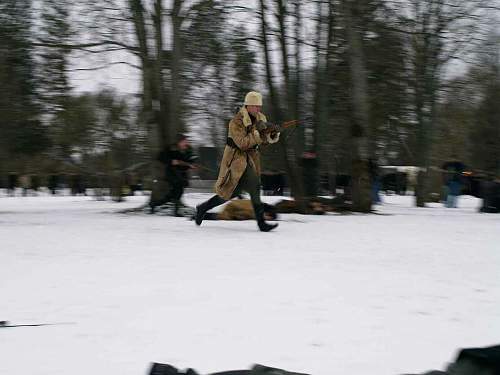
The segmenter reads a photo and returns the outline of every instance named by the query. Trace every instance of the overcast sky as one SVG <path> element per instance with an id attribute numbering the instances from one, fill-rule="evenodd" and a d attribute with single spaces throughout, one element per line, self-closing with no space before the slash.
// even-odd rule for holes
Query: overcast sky
<path id="1" fill-rule="evenodd" d="M 124 94 L 134 94 L 140 91 L 140 75 L 138 70 L 125 65 L 114 65 L 104 69 L 88 71 L 72 71 L 70 75 L 71 84 L 77 92 L 95 91 L 102 87 L 112 87 Z M 72 69 L 83 69 L 106 65 L 106 62 L 121 61 L 126 61 L 138 65 L 139 63 L 135 56 L 131 54 L 122 52 L 110 54 L 95 56 L 84 55 L 76 56 L 70 60 Z M 466 65 L 460 61 L 454 61 L 448 67 L 447 76 L 465 73 Z M 315 30 L 314 25 L 306 26 L 304 32 L 304 37 L 310 36 Z M 255 22 L 247 22 L 248 15 L 240 15 L 246 19 L 245 24 L 252 28 L 256 27 Z M 255 48 L 257 53 L 261 53 L 260 48 L 253 43 L 253 48 Z M 311 54 L 306 54 L 306 59 L 310 60 Z M 164 39 L 168 41 L 168 36 Z M 306 60 L 305 65 L 309 64 Z M 236 15 L 236 23 L 238 18 Z M 500 26 L 498 28 L 500 34 Z M 254 2 L 256 0 L 249 0 Z M 233 17 L 233 23 L 235 18 Z"/>
<path id="2" fill-rule="evenodd" d="M 126 65 L 115 65 L 107 68 L 95 71 L 73 71 L 70 75 L 72 85 L 77 92 L 95 91 L 102 87 L 112 87 L 124 94 L 136 94 L 140 89 L 140 78 L 139 71 Z M 100 60 L 88 58 L 83 59 L 80 58 L 76 59 L 72 59 L 72 68 L 84 69 L 103 65 L 107 62 L 104 58 L 98 59 Z M 119 61 L 135 59 L 131 54 L 121 54 L 122 56 L 115 54 L 112 56 L 107 56 L 108 61 Z"/>

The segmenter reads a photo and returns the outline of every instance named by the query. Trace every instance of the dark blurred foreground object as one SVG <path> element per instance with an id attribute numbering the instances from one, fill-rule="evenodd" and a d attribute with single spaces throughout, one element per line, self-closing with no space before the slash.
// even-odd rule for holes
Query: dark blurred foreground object
<path id="1" fill-rule="evenodd" d="M 308 375 L 301 373 L 291 372 L 280 369 L 256 364 L 249 370 L 236 370 L 219 372 L 210 374 L 211 375 Z M 150 371 L 148 375 L 199 375 L 196 371 L 190 368 L 184 371 L 180 371 L 176 368 L 170 365 L 166 364 L 157 363 L 153 363 Z"/>
<path id="2" fill-rule="evenodd" d="M 52 195 L 55 195 L 59 186 L 59 184 L 60 176 L 56 174 L 51 174 L 48 179 L 48 182 L 47 187 L 50 191 Z"/>
<path id="3" fill-rule="evenodd" d="M 433 371 L 427 372 L 421 375 L 500 375 L 500 345 L 482 348 L 472 348 L 462 349 L 459 353 L 455 362 L 449 365 L 447 371 Z"/>
<path id="4" fill-rule="evenodd" d="M 486 180 L 481 183 L 481 194 L 483 199 L 483 203 L 481 209 L 480 207 L 480 212 L 489 213 L 500 213 L 500 180 Z"/>

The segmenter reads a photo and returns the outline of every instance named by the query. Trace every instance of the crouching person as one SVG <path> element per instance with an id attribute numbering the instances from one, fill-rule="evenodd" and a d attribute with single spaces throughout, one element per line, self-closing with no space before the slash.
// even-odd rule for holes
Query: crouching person
<path id="1" fill-rule="evenodd" d="M 197 206 L 195 219 L 196 225 L 201 225 L 207 211 L 237 196 L 243 191 L 250 194 L 252 206 L 259 229 L 264 232 L 272 231 L 279 224 L 269 224 L 265 221 L 263 205 L 260 198 L 260 160 L 259 145 L 275 143 L 279 140 L 279 129 L 266 124 L 266 117 L 261 113 L 262 103 L 262 97 L 260 93 L 250 92 L 246 95 L 244 105 L 229 124 L 228 137 L 215 188 L 216 195 L 205 202 Z"/>

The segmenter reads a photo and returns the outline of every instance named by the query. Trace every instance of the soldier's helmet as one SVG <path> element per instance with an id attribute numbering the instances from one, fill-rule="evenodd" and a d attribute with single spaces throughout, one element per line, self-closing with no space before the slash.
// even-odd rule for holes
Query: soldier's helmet
<path id="1" fill-rule="evenodd" d="M 252 91 L 248 93 L 247 93 L 245 97 L 245 100 L 244 105 L 258 106 L 262 106 L 262 95 L 258 92 Z"/>

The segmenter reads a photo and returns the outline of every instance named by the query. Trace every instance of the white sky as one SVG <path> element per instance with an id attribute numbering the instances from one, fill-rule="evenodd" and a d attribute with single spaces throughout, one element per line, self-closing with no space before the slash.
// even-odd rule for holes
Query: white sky
<path id="1" fill-rule="evenodd" d="M 125 94 L 134 94 L 140 91 L 140 71 L 126 65 L 114 65 L 107 68 L 96 71 L 75 71 L 71 73 L 70 77 L 72 85 L 77 92 L 90 92 L 95 91 L 102 87 L 113 87 L 118 91 Z M 85 59 L 85 61 L 73 59 L 72 62 L 73 68 L 90 68 L 94 66 L 103 66 L 103 60 L 94 62 L 90 59 Z M 115 61 L 122 60 L 118 57 L 109 56 L 108 61 Z M 130 54 L 123 54 L 125 59 L 136 59 Z"/>
<path id="2" fill-rule="evenodd" d="M 139 92 L 140 88 L 140 74 L 138 70 L 125 65 L 114 65 L 107 68 L 96 71 L 73 71 L 69 77 L 76 92 L 95 91 L 102 87 L 113 87 L 118 91 L 125 94 L 133 94 Z M 117 61 L 124 61 L 131 62 L 138 65 L 138 61 L 132 54 L 114 52 L 116 53 L 97 56 L 79 56 L 71 59 L 72 69 L 91 68 L 97 66 L 103 66 L 106 62 Z M 464 73 L 468 66 L 463 61 L 455 60 L 448 65 L 446 73 L 448 77 Z M 311 37 L 315 31 L 315 27 L 310 20 L 311 25 L 305 25 L 303 33 L 305 38 Z M 304 66 L 310 66 L 313 56 L 310 51 L 305 53 L 305 57 Z M 257 27 L 256 20 L 246 21 L 245 25 L 251 29 Z M 261 55 L 261 48 L 252 42 L 252 47 L 255 48 L 259 56 Z M 242 17 L 247 20 L 249 16 L 236 14 L 236 18 Z M 279 61 L 281 56 L 274 54 L 274 60 Z M 253 0 L 254 7 L 258 5 L 255 0 Z M 165 40 L 168 44 L 168 35 L 166 35 Z M 279 68 L 279 64 L 275 64 L 275 69 Z M 315 10 L 309 7 L 310 12 Z M 167 6 L 170 4 L 167 0 Z"/>

